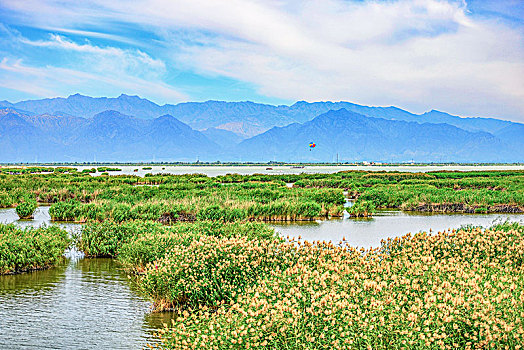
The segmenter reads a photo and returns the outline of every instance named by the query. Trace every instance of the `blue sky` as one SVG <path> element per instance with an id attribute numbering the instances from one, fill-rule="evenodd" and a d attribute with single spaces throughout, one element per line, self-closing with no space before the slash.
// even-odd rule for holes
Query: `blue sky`
<path id="1" fill-rule="evenodd" d="M 231 101 L 247 100 L 276 104 L 288 104 L 298 101 L 344 100 L 367 105 L 395 105 L 418 113 L 434 108 L 465 116 L 490 116 L 524 122 L 524 2 L 519 0 L 494 1 L 472 0 L 349 1 L 345 0 L 227 0 L 134 0 L 124 1 L 2 0 L 0 7 L 0 99 L 14 102 L 25 99 L 62 96 L 78 93 L 93 96 L 117 96 L 123 93 L 144 97 L 160 104 L 213 99 Z"/>

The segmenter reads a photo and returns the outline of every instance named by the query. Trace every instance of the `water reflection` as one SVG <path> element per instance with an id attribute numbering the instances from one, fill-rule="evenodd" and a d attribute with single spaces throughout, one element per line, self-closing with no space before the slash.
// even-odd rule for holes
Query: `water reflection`
<path id="1" fill-rule="evenodd" d="M 4 298 L 11 294 L 16 294 L 21 292 L 28 293 L 36 293 L 42 290 L 48 291 L 56 286 L 65 275 L 66 268 L 69 262 L 65 262 L 54 268 L 38 271 L 34 273 L 24 273 L 17 275 L 0 276 L 0 298 Z"/>
<path id="2" fill-rule="evenodd" d="M 73 249 L 66 255 L 72 257 L 57 267 L 46 270 L 16 275 L 0 276 L 0 329 L 2 333 L 0 340 L 0 349 L 34 349 L 38 348 L 69 349 L 138 349 L 156 341 L 152 334 L 165 323 L 169 323 L 173 314 L 150 314 L 151 304 L 140 296 L 127 276 L 116 261 L 111 259 L 78 259 L 81 255 Z M 34 220 L 20 220 L 13 209 L 0 209 L 0 223 L 14 223 L 21 226 L 37 226 L 51 224 L 48 207 L 38 207 Z M 74 224 L 59 224 L 72 233 L 79 230 L 82 225 Z"/>
<path id="3" fill-rule="evenodd" d="M 464 225 L 489 226 L 496 222 L 508 219 L 512 221 L 524 221 L 524 214 L 434 214 L 410 213 L 395 211 L 381 211 L 372 218 L 368 219 L 351 219 L 347 216 L 342 219 L 337 219 L 308 223 L 273 224 L 272 226 L 283 236 L 296 237 L 300 236 L 305 240 L 313 241 L 320 240 L 330 241 L 339 243 L 344 237 L 349 245 L 361 247 L 379 247 L 382 239 L 400 236 L 409 233 L 414 233 L 422 231 L 441 231 L 450 228 L 457 228 Z"/>
<path id="4" fill-rule="evenodd" d="M 77 261 L 71 261 L 67 266 L 20 275 L 0 276 L 0 328 L 2 332 L 0 339 L 0 348 L 12 349 L 19 348 L 100 349 L 122 349 L 141 348 L 152 341 L 152 334 L 159 325 L 153 322 L 144 322 L 144 316 L 150 312 L 150 304 L 141 298 L 129 288 L 129 283 L 126 275 L 118 269 L 118 265 L 113 259 L 82 259 Z"/>

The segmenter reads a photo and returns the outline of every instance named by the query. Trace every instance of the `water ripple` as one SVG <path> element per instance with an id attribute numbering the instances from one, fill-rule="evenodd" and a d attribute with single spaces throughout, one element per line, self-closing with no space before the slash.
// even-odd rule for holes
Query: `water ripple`
<path id="1" fill-rule="evenodd" d="M 153 341 L 152 333 L 161 325 L 162 318 L 149 315 L 151 304 L 142 299 L 131 289 L 126 275 L 119 271 L 117 263 L 110 259 L 80 259 L 53 269 L 20 275 L 0 276 L 0 328 L 2 332 L 0 339 L 0 349 L 38 349 L 42 348 L 67 349 L 138 349 Z"/>

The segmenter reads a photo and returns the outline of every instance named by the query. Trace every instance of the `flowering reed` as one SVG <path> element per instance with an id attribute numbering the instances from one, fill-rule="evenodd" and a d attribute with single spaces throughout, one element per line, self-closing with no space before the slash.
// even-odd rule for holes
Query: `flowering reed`
<path id="1" fill-rule="evenodd" d="M 194 307 L 201 305 L 218 306 L 225 302 L 229 303 L 264 276 L 287 269 L 290 260 L 285 257 L 289 247 L 282 244 L 280 240 L 252 239 L 245 237 L 219 238 L 206 236 L 191 242 L 188 246 L 174 245 L 165 256 L 149 264 L 139 282 L 141 288 L 147 296 L 154 300 L 157 311 L 175 306 Z"/>
<path id="2" fill-rule="evenodd" d="M 523 272 L 524 226 L 514 226 L 509 228 L 451 230 L 432 235 L 425 233 L 410 235 L 385 242 L 381 248 L 367 251 L 319 242 L 315 244 L 290 244 L 279 257 L 279 269 L 272 269 L 269 273 L 260 275 L 255 283 L 245 286 L 240 295 L 217 307 L 204 307 L 182 312 L 174 323 L 161 331 L 162 349 L 245 349 L 250 348 L 273 349 L 471 349 L 483 348 L 518 349 L 524 344 L 524 276 Z M 220 286 L 225 278 L 217 273 L 215 281 Z M 201 264 L 192 258 L 191 263 Z M 162 273 L 170 274 L 169 268 Z"/>

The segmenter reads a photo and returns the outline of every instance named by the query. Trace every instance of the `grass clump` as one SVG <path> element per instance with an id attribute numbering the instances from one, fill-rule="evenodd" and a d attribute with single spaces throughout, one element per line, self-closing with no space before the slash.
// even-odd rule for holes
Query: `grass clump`
<path id="1" fill-rule="evenodd" d="M 20 219 L 31 219 L 33 218 L 33 214 L 37 207 L 37 202 L 34 200 L 25 200 L 25 201 L 17 205 L 16 209 L 16 212 Z"/>
<path id="2" fill-rule="evenodd" d="M 358 217 L 356 218 L 363 217 L 371 217 L 376 209 L 375 205 L 373 203 L 366 201 L 357 201 L 355 204 L 347 208 L 347 211 L 350 217 Z"/>
<path id="3" fill-rule="evenodd" d="M 49 210 L 49 213 L 53 221 L 75 221 L 79 215 L 80 211 L 80 205 L 77 201 L 70 200 L 66 202 L 58 202 L 52 205 Z"/>
<path id="4" fill-rule="evenodd" d="M 7 274 L 16 273 L 47 268 L 52 266 L 59 262 L 63 257 L 63 253 L 70 243 L 70 239 L 67 232 L 55 226 L 36 228 L 29 228 L 21 229 L 12 224 L 6 225 L 0 223 L 0 274 Z"/>
<path id="5" fill-rule="evenodd" d="M 244 237 L 220 238 L 207 236 L 193 241 L 188 245 L 174 245 L 165 256 L 148 265 L 139 282 L 140 287 L 146 296 L 154 300 L 157 310 L 169 309 L 175 306 L 196 307 L 200 305 L 215 306 L 233 301 L 249 287 L 253 285 L 261 278 L 286 268 L 287 260 L 280 257 L 287 251 L 279 240 L 265 240 L 251 239 Z"/>

